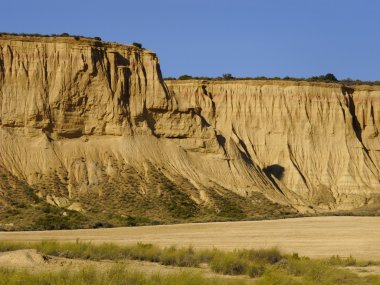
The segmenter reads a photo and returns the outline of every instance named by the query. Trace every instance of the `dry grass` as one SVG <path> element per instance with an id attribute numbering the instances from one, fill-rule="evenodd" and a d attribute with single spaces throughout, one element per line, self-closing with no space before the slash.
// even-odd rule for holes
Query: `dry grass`
<path id="1" fill-rule="evenodd" d="M 235 285 L 254 284 L 249 281 L 220 278 L 207 278 L 200 274 L 189 271 L 184 271 L 171 274 L 156 274 L 150 275 L 136 271 L 132 271 L 122 265 L 116 265 L 103 272 L 99 272 L 95 267 L 88 267 L 76 272 L 68 269 L 57 272 L 46 272 L 30 273 L 26 271 L 18 271 L 0 268 L 0 284 L 15 285 L 25 284 L 32 285 L 50 284 L 71 285 L 155 285 L 190 285 L 194 284 L 205 285 L 216 285 L 218 284 Z"/>
<path id="2" fill-rule="evenodd" d="M 380 276 L 376 275 L 360 276 L 340 266 L 352 265 L 355 261 L 352 257 L 345 259 L 335 256 L 329 259 L 317 260 L 306 257 L 299 257 L 298 254 L 288 255 L 282 254 L 276 249 L 264 249 L 256 250 L 252 249 L 236 250 L 228 252 L 217 249 L 209 250 L 195 250 L 191 247 L 183 248 L 170 247 L 164 248 L 148 244 L 142 244 L 123 246 L 112 244 L 106 244 L 94 245 L 90 243 L 58 243 L 51 240 L 38 243 L 14 243 L 6 242 L 0 243 L 0 251 L 16 250 L 22 248 L 33 248 L 45 254 L 74 259 L 101 260 L 105 259 L 120 262 L 126 259 L 141 260 L 179 267 L 199 267 L 201 263 L 217 273 L 228 275 L 247 275 L 255 279 L 258 284 L 308 284 L 312 285 L 361 284 L 379 284 Z M 72 270 L 67 269 L 53 272 L 43 271 L 31 273 L 4 269 L 0 270 L 0 281 L 6 284 L 21 284 L 20 280 L 29 284 L 251 284 L 249 280 L 237 279 L 230 279 L 210 278 L 196 271 L 178 271 L 172 274 L 161 275 L 153 274 L 143 274 L 129 270 L 125 263 L 116 263 L 117 265 L 98 271 L 95 267 Z"/>

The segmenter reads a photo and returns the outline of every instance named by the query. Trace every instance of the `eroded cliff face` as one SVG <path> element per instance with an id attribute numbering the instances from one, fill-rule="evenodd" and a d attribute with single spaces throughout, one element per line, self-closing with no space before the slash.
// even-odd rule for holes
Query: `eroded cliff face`
<path id="1" fill-rule="evenodd" d="M 76 41 L 70 38 L 66 39 L 35 39 L 31 38 L 21 39 L 8 38 L 1 41 L 0 67 L 1 93 L 1 124 L 5 127 L 21 128 L 34 134 L 39 134 L 36 130 L 42 130 L 51 133 L 63 138 L 72 138 L 84 135 L 120 135 L 142 127 L 139 120 L 147 109 L 167 110 L 169 101 L 158 71 L 158 60 L 154 53 L 127 46 L 112 44 L 103 44 L 93 41 Z M 133 117 L 132 123 L 127 121 Z"/>
<path id="2" fill-rule="evenodd" d="M 296 212 L 350 209 L 377 202 L 379 192 L 380 146 L 378 134 L 380 111 L 380 90 L 363 87 L 347 88 L 335 85 L 283 82 L 237 81 L 222 82 L 178 81 L 163 82 L 155 53 L 131 46 L 108 43 L 85 39 L 1 36 L 0 44 L 0 172 L 16 181 L 1 187 L 20 187 L 25 181 L 40 198 L 60 207 L 86 212 L 95 211 L 123 216 L 132 215 L 152 217 L 157 219 L 209 217 L 242 218 L 267 215 L 277 216 Z M 11 203 L 3 189 L 0 199 L 2 205 L 12 207 Z"/>
<path id="3" fill-rule="evenodd" d="M 284 194 L 292 200 L 295 196 L 307 203 L 321 209 L 350 209 L 378 202 L 380 191 L 380 151 L 380 139 L 378 132 L 380 125 L 380 87 L 346 87 L 336 84 L 313 84 L 304 82 L 264 81 L 239 81 L 221 82 L 171 81 L 166 84 L 183 106 L 195 106 L 201 109 L 200 113 L 210 125 L 214 126 L 224 137 L 232 139 L 243 153 L 267 174 Z"/>
<path id="4" fill-rule="evenodd" d="M 71 38 L 46 38 L 1 36 L 0 41 L 0 167 L 3 172 L 22 181 L 26 181 L 37 195 L 51 204 L 83 212 L 98 211 L 126 216 L 132 215 L 153 217 L 157 219 L 195 218 L 203 215 L 242 218 L 255 215 L 278 214 L 282 211 L 294 213 L 289 201 L 261 169 L 258 165 L 248 158 L 233 139 L 225 137 L 201 115 L 200 107 L 180 103 L 161 78 L 158 60 L 154 53 L 131 46 L 113 44 L 82 39 L 78 41 Z M 2 204 L 12 206 L 8 199 L 2 198 Z"/>

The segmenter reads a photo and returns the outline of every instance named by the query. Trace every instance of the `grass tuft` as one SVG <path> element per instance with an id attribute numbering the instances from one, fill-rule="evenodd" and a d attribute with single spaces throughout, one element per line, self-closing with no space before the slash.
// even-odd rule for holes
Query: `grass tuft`
<path id="1" fill-rule="evenodd" d="M 246 260 L 240 258 L 240 257 L 233 253 L 229 253 L 219 252 L 219 253 L 215 255 L 210 264 L 210 268 L 214 271 L 218 273 L 220 273 L 228 275 L 240 275 L 245 273 L 247 268 L 248 264 Z"/>
<path id="2" fill-rule="evenodd" d="M 190 285 L 194 284 L 205 285 L 215 285 L 219 284 L 236 285 L 253 284 L 250 282 L 235 280 L 230 280 L 218 278 L 208 278 L 198 273 L 183 271 L 171 274 L 153 274 L 151 275 L 136 271 L 132 271 L 122 265 L 116 265 L 103 272 L 98 270 L 94 267 L 88 267 L 78 271 L 70 270 L 63 270 L 56 272 L 36 272 L 18 271 L 0 268 L 0 278 L 1 284 L 14 285 L 26 284 L 31 285 L 51 284 L 68 285 L 82 285 L 86 284 L 97 285 L 146 285 Z"/>
<path id="3" fill-rule="evenodd" d="M 217 273 L 227 275 L 245 275 L 257 279 L 258 284 L 304 284 L 321 285 L 379 284 L 380 276 L 371 276 L 361 277 L 343 267 L 358 264 L 354 257 L 343 258 L 336 256 L 322 260 L 315 260 L 305 257 L 301 257 L 297 254 L 285 255 L 275 248 L 269 249 L 242 249 L 229 252 L 216 249 L 195 250 L 191 247 L 166 247 L 162 248 L 155 245 L 139 243 L 135 245 L 118 245 L 110 243 L 96 244 L 78 241 L 74 243 L 61 243 L 54 241 L 41 241 L 43 242 L 31 243 L 0 242 L 0 252 L 22 249 L 35 249 L 44 254 L 74 259 L 105 260 L 121 261 L 126 259 L 155 262 L 160 264 L 181 267 L 197 267 L 201 265 Z M 148 277 L 126 271 L 122 268 L 114 267 L 107 273 L 100 276 L 98 272 L 94 272 L 89 269 L 76 273 L 70 272 L 55 274 L 50 273 L 30 275 L 29 273 L 5 271 L 0 271 L 0 281 L 6 284 L 219 284 L 210 279 L 195 275 L 152 276 Z M 68 276 L 67 280 L 74 283 L 60 283 L 55 281 L 61 279 L 61 275 Z M 23 283 L 19 280 L 31 280 L 27 283 Z M 123 283 L 123 280 L 130 280 L 130 282 Z M 103 283 L 97 283 L 101 279 Z M 360 264 L 365 264 L 362 260 Z M 223 280 L 223 284 L 228 284 Z M 200 281 L 196 281 L 198 277 Z"/>

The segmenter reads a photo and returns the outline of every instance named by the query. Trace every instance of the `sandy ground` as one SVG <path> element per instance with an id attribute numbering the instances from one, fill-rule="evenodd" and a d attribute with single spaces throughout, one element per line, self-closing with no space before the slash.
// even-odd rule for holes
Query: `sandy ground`
<path id="1" fill-rule="evenodd" d="M 61 231 L 0 232 L 0 240 L 23 241 L 55 240 L 64 241 L 74 241 L 78 239 L 82 241 L 101 242 L 111 242 L 121 244 L 134 244 L 138 242 L 151 243 L 163 246 L 174 245 L 186 246 L 191 245 L 196 248 L 215 247 L 222 249 L 231 250 L 235 248 L 254 248 L 277 247 L 281 250 L 290 253 L 294 252 L 311 257 L 327 257 L 333 255 L 347 256 L 351 255 L 359 259 L 365 259 L 380 260 L 380 217 L 315 217 L 264 221 L 188 224 L 121 228 Z"/>

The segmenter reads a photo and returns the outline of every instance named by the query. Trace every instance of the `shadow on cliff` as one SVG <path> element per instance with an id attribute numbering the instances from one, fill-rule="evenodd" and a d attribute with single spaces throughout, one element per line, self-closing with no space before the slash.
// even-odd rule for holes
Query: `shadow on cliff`
<path id="1" fill-rule="evenodd" d="M 278 164 L 274 164 L 263 168 L 263 171 L 266 175 L 271 181 L 275 186 L 276 188 L 282 192 L 281 188 L 279 186 L 276 182 L 274 178 L 274 176 L 277 180 L 281 180 L 284 174 L 285 170 L 286 169 L 282 166 Z"/>
<path id="2" fill-rule="evenodd" d="M 274 164 L 269 166 L 263 169 L 264 173 L 270 178 L 272 178 L 272 176 L 276 177 L 279 181 L 282 178 L 285 170 L 285 168 L 278 164 Z"/>
<path id="3" fill-rule="evenodd" d="M 360 123 L 357 117 L 356 113 L 355 104 L 352 97 L 354 92 L 354 89 L 346 86 L 342 86 L 341 89 L 342 93 L 347 97 L 348 102 L 347 102 L 350 113 L 352 117 L 352 124 L 357 138 L 362 144 L 362 128 Z"/>

